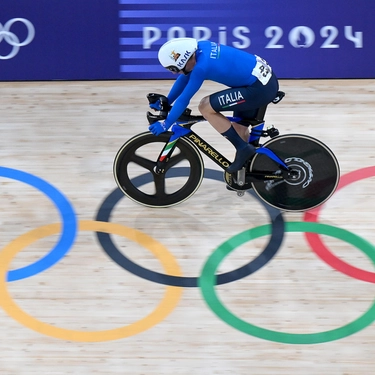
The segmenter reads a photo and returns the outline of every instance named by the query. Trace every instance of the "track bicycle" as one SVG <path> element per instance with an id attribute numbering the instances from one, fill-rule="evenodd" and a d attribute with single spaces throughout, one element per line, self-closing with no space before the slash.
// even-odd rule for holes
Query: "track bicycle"
<path id="1" fill-rule="evenodd" d="M 250 130 L 249 142 L 256 147 L 256 154 L 238 171 L 231 174 L 225 170 L 232 164 L 227 158 L 191 129 L 194 124 L 206 121 L 202 115 L 192 115 L 188 107 L 169 131 L 157 136 L 147 131 L 134 136 L 124 143 L 115 156 L 113 170 L 116 183 L 122 192 L 133 201 L 149 207 L 170 207 L 185 201 L 197 191 L 204 177 L 204 167 L 202 153 L 223 169 L 223 177 L 229 190 L 232 190 L 242 197 L 247 190 L 252 189 L 267 204 L 284 211 L 305 211 L 321 205 L 331 197 L 337 187 L 340 176 L 339 164 L 334 154 L 323 142 L 308 135 L 296 134 L 279 135 L 279 131 L 273 126 L 265 129 L 265 115 L 267 106 L 259 108 L 254 118 L 246 119 L 227 117 L 230 121 L 239 122 L 248 126 Z M 162 108 L 158 115 L 147 111 L 147 117 L 149 124 L 166 119 L 170 107 L 166 97 L 159 94 L 151 93 L 147 95 L 149 103 L 161 102 Z M 142 173 L 151 174 L 151 183 L 140 186 L 134 184 L 133 180 Z M 286 94 L 280 90 L 272 103 L 278 104 Z M 260 144 L 261 138 L 271 138 L 264 143 Z"/>

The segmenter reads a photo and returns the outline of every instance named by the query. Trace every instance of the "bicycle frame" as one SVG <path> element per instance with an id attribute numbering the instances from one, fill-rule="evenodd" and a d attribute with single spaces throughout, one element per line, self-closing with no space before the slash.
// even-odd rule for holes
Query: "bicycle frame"
<path id="1" fill-rule="evenodd" d="M 200 151 L 224 170 L 225 170 L 232 164 L 229 160 L 190 128 L 198 122 L 207 121 L 202 117 L 197 115 L 195 120 L 184 122 L 178 122 L 172 126 L 172 133 L 170 138 L 164 147 L 159 156 L 157 161 L 157 165 L 155 169 L 155 173 L 164 173 L 166 164 L 172 155 L 176 144 L 179 138 L 183 137 L 188 140 L 197 147 Z M 289 171 L 289 167 L 272 151 L 265 147 L 261 146 L 256 149 L 256 153 L 263 154 L 265 155 L 274 161 L 285 171 Z M 278 174 L 277 175 L 269 171 L 248 172 L 249 177 L 255 180 L 266 180 L 283 179 L 282 175 Z M 230 117 L 226 117 L 231 121 L 236 121 L 241 119 Z M 251 130 L 250 132 L 250 138 L 251 136 Z"/>

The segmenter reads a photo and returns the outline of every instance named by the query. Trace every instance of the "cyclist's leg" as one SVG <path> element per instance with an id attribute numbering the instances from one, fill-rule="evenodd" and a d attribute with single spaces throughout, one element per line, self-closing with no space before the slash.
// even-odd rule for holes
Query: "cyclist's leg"
<path id="1" fill-rule="evenodd" d="M 244 114 L 247 118 L 259 108 L 270 103 L 275 97 L 279 88 L 277 77 L 273 74 L 266 85 L 257 80 L 252 85 L 243 87 L 231 88 L 214 93 L 202 99 L 199 108 L 200 112 L 215 129 L 221 133 L 228 129 L 230 126 L 230 122 L 220 112 L 233 111 L 235 116 L 239 114 Z"/>
<path id="2" fill-rule="evenodd" d="M 267 84 L 263 86 L 258 80 L 251 86 L 227 89 L 210 95 L 202 99 L 199 109 L 202 114 L 213 127 L 233 144 L 237 150 L 236 157 L 232 165 L 227 170 L 232 173 L 241 168 L 248 158 L 252 156 L 255 152 L 255 148 L 248 144 L 248 128 L 243 129 L 240 124 L 233 124 L 224 116 L 219 112 L 230 111 L 234 111 L 234 113 L 241 113 L 245 114 L 271 102 L 275 96 L 278 89 L 277 77 L 273 76 Z"/>
<path id="3" fill-rule="evenodd" d="M 249 126 L 248 124 L 238 123 L 232 122 L 232 125 L 234 128 L 244 141 L 249 142 L 250 134 Z M 244 111 L 243 112 L 239 111 L 234 111 L 233 116 L 234 117 L 238 117 L 244 119 L 251 119 L 255 118 L 258 112 L 258 108 L 254 110 Z"/>
<path id="4" fill-rule="evenodd" d="M 242 168 L 243 164 L 253 155 L 255 154 L 255 147 L 251 145 L 245 140 L 241 136 L 232 125 L 232 123 L 223 115 L 217 110 L 213 108 L 210 102 L 210 97 L 220 94 L 219 92 L 208 97 L 203 98 L 199 106 L 199 110 L 205 118 L 220 134 L 231 142 L 236 149 L 235 161 L 226 169 L 230 174 Z M 235 89 L 231 89 L 225 90 L 226 94 L 232 96 L 237 95 L 241 96 L 241 90 L 245 88 L 237 88 Z"/>
<path id="5" fill-rule="evenodd" d="M 233 109 L 233 116 L 238 117 L 244 119 L 255 119 L 258 113 L 258 109 L 264 106 L 269 104 L 275 97 L 279 88 L 277 77 L 273 74 L 267 85 L 263 85 L 257 80 L 253 85 L 248 87 L 247 90 L 249 91 L 247 97 L 250 103 L 246 108 L 240 108 L 239 106 Z M 239 123 L 233 125 L 240 134 L 242 134 L 244 139 L 248 140 L 249 133 L 248 126 Z"/>
<path id="6" fill-rule="evenodd" d="M 246 109 L 238 107 L 234 109 L 233 116 L 238 117 L 244 119 L 253 119 L 257 118 L 259 108 L 269 104 L 273 99 L 276 95 L 279 88 L 278 81 L 275 75 L 273 75 L 267 85 L 264 85 L 257 81 L 251 86 L 247 88 L 248 94 L 247 98 L 250 103 Z M 232 123 L 233 127 L 241 137 L 241 138 L 247 142 L 250 142 L 250 135 L 249 126 L 240 122 L 238 123 Z"/>
<path id="7" fill-rule="evenodd" d="M 246 126 L 233 122 L 232 123 L 233 128 L 234 128 L 241 138 L 242 139 L 246 142 L 248 141 L 250 135 L 249 128 Z"/>
<path id="8" fill-rule="evenodd" d="M 207 96 L 201 99 L 198 109 L 204 117 L 213 127 L 216 130 L 220 133 L 227 131 L 231 127 L 231 122 L 223 115 L 217 110 L 213 108 L 210 102 L 210 96 Z"/>
<path id="9" fill-rule="evenodd" d="M 219 98 L 217 101 L 221 103 L 225 100 L 221 97 L 228 98 L 228 101 L 234 98 L 243 98 L 246 93 L 246 89 L 244 86 L 243 88 L 229 89 L 213 94 L 208 97 L 203 98 L 199 106 L 199 110 L 205 118 L 222 136 L 226 138 L 232 143 L 236 150 L 235 158 L 232 164 L 227 169 L 228 173 L 233 173 L 241 169 L 245 162 L 251 158 L 255 153 L 255 147 L 248 143 L 248 128 L 242 130 L 238 124 L 232 124 L 225 116 L 220 113 L 220 109 L 224 111 L 228 109 L 213 108 L 212 103 L 216 101 L 212 98 Z"/>

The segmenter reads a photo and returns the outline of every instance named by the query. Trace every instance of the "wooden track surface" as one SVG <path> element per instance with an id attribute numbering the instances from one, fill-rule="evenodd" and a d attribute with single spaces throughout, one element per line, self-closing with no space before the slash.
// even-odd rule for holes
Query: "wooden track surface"
<path id="1" fill-rule="evenodd" d="M 313 335 L 308 336 L 306 344 L 277 342 L 278 335 L 263 330 L 287 333 L 281 338 L 297 342 L 305 334 L 324 333 L 316 340 L 325 341 L 329 336 L 326 332 L 348 325 L 366 313 L 375 300 L 374 264 L 364 252 L 349 243 L 349 236 L 322 235 L 323 242 L 335 256 L 358 269 L 351 277 L 331 267 L 317 256 L 301 232 L 286 233 L 276 256 L 261 269 L 245 278 L 215 287 L 220 299 L 229 310 L 245 322 L 261 328 L 267 339 L 243 332 L 226 323 L 211 310 L 197 287 L 169 287 L 144 279 L 125 270 L 108 257 L 99 242 L 95 231 L 110 231 L 113 242 L 125 256 L 144 268 L 161 273 L 167 272 L 198 278 L 209 256 L 225 241 L 243 231 L 270 223 L 269 213 L 257 198 L 247 194 L 241 198 L 226 190 L 223 181 L 206 178 L 195 195 L 181 205 L 164 209 L 146 208 L 122 197 L 114 207 L 110 219 L 111 225 L 99 227 L 95 221 L 104 201 L 116 188 L 112 173 L 112 163 L 117 150 L 130 137 L 147 129 L 147 92 L 167 93 L 172 81 L 96 81 L 92 82 L 24 82 L 0 83 L 1 103 L 1 166 L 20 171 L 44 180 L 65 197 L 73 208 L 80 227 L 71 250 L 51 267 L 28 277 L 6 282 L 7 271 L 25 267 L 45 257 L 60 239 L 60 225 L 51 228 L 51 223 L 61 223 L 62 217 L 52 200 L 62 203 L 57 192 L 50 192 L 52 199 L 30 184 L 33 180 L 28 178 L 26 183 L 10 177 L 1 177 L 1 183 L 0 322 L 0 375 L 81 374 L 182 375 L 233 374 L 239 375 L 310 374 L 367 375 L 375 372 L 375 313 L 366 314 L 364 328 L 355 333 L 343 328 L 336 340 L 309 344 Z M 348 186 L 341 188 L 322 208 L 319 218 L 320 223 L 350 231 L 369 243 L 369 256 L 374 258 L 375 170 L 375 80 L 284 80 L 279 86 L 287 95 L 280 104 L 269 106 L 266 118 L 268 125 L 274 124 L 282 133 L 303 133 L 319 138 L 329 146 L 338 158 L 343 176 L 348 176 Z M 262 252 L 270 239 L 269 234 L 238 246 L 219 266 L 219 273 L 232 271 L 254 259 Z M 234 156 L 233 147 L 206 123 L 196 125 L 195 130 L 229 158 Z M 196 114 L 200 98 L 221 88 L 216 84 L 206 83 L 189 105 Z M 283 214 L 284 221 L 304 221 L 304 213 Z M 217 166 L 205 159 L 207 169 L 219 170 Z M 354 277 L 365 274 L 369 281 L 358 280 Z M 23 235 L 21 242 L 11 242 Z"/>

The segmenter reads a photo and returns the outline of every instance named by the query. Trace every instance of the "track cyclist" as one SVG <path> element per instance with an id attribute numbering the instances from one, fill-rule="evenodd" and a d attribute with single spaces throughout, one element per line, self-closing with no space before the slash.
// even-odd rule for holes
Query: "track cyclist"
<path id="1" fill-rule="evenodd" d="M 177 120 L 188 106 L 191 99 L 197 92 L 205 80 L 210 80 L 224 85 L 228 88 L 205 97 L 201 101 L 198 108 L 203 116 L 218 132 L 232 143 L 236 150 L 235 161 L 227 168 L 227 172 L 233 173 L 241 169 L 245 162 L 255 154 L 255 147 L 248 142 L 249 134 L 248 125 L 232 122 L 219 112 L 233 111 L 233 116 L 247 119 L 254 118 L 257 109 L 270 103 L 277 95 L 279 86 L 277 78 L 272 69 L 265 60 L 260 57 L 235 48 L 210 41 L 198 41 L 192 38 L 177 38 L 164 43 L 158 52 L 158 58 L 162 66 L 174 73 L 179 75 L 167 96 L 169 105 L 173 105 L 166 119 L 150 125 L 149 129 L 154 135 L 158 135 L 168 130 Z M 162 104 L 158 101 L 149 106 L 155 110 L 160 110 Z"/>

